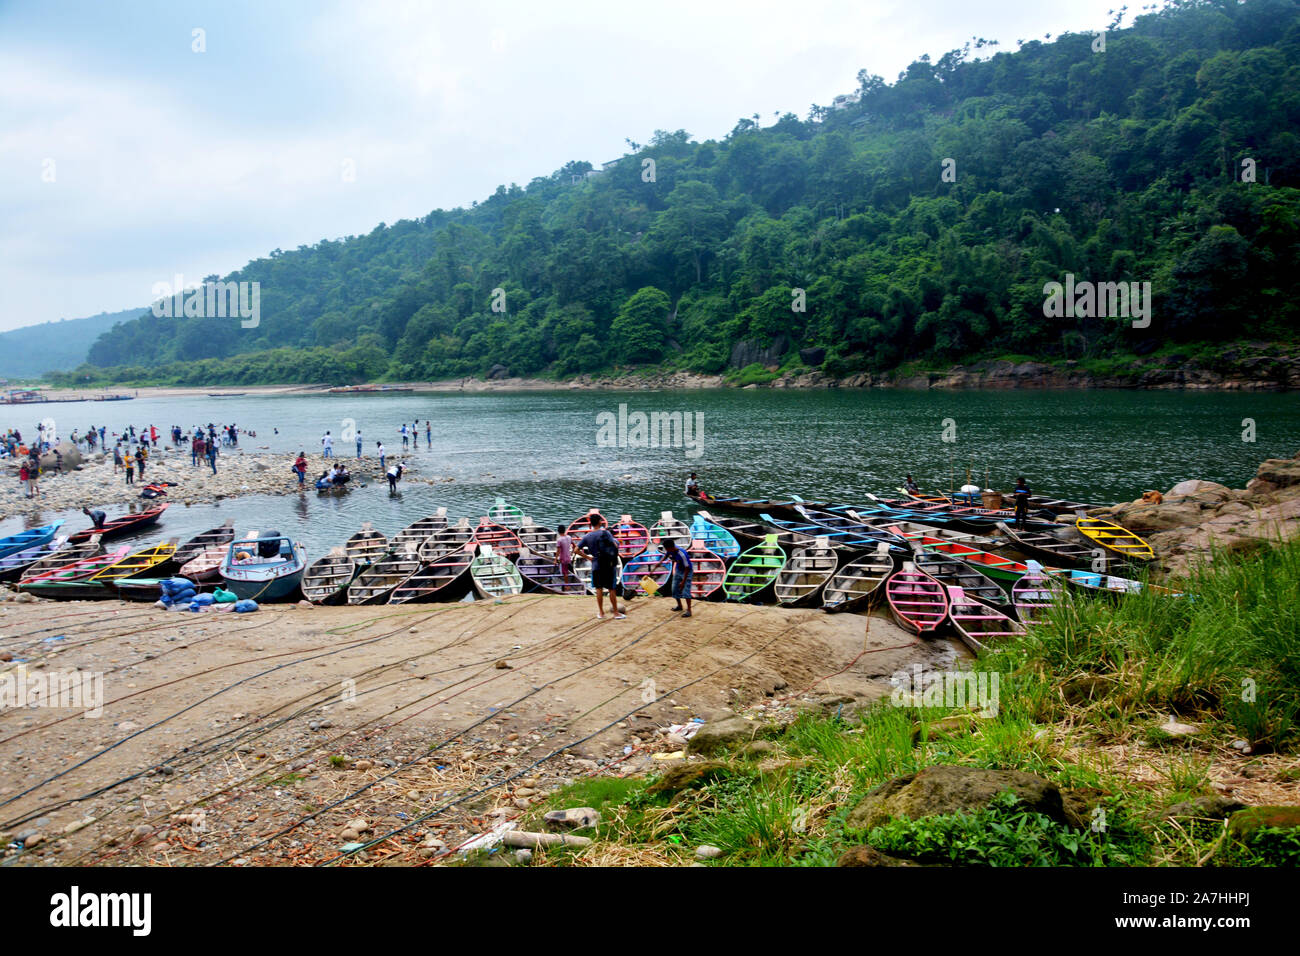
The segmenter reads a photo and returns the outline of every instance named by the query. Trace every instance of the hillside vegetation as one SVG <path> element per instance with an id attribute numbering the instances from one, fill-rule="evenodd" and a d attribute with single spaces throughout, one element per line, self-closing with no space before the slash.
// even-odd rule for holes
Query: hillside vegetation
<path id="1" fill-rule="evenodd" d="M 686 131 L 660 132 L 605 170 L 578 161 L 524 186 L 501 187 L 483 202 L 258 259 L 225 279 L 261 283 L 261 324 L 245 330 L 236 319 L 142 318 L 119 325 L 94 343 L 86 376 L 185 383 L 426 380 L 485 374 L 498 363 L 517 376 L 563 376 L 639 365 L 716 373 L 728 368 L 796 363 L 799 349 L 821 348 L 804 359 L 833 375 L 998 354 L 1087 360 L 1117 352 L 1143 354 L 1170 343 L 1282 338 L 1296 325 L 1300 206 L 1300 7 L 1298 0 L 1181 0 L 1104 34 L 1050 35 L 989 56 L 984 39 L 938 58 L 920 57 L 891 84 L 863 70 L 855 93 L 802 119 L 788 113 L 767 128 L 745 118 L 721 141 L 695 142 Z M 1083 282 L 1151 282 L 1154 303 L 1148 328 L 1134 328 L 1130 318 L 1044 316 L 1044 283 L 1065 281 L 1067 272 Z"/>

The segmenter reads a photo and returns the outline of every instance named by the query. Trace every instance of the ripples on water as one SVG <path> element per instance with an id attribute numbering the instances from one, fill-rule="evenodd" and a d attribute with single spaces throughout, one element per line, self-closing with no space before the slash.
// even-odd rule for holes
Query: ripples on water
<path id="1" fill-rule="evenodd" d="M 0 431 L 16 425 L 26 436 L 42 418 L 54 417 L 62 435 L 103 423 L 112 431 L 154 424 L 165 434 L 172 424 L 233 422 L 258 434 L 240 439 L 244 451 L 307 452 L 316 466 L 325 429 L 339 437 L 350 418 L 362 431 L 367 455 L 382 438 L 389 456 L 409 460 L 417 477 L 454 478 L 434 485 L 407 483 L 391 499 L 382 480 L 343 496 L 253 496 L 187 508 L 176 502 L 148 537 L 186 537 L 235 516 L 238 528 L 276 528 L 303 541 L 312 557 L 343 541 L 366 520 L 388 535 L 442 505 L 452 518 L 480 516 L 499 495 L 546 525 L 568 521 L 597 506 L 610 518 L 627 512 L 648 525 L 665 509 L 682 516 L 694 510 L 681 493 L 687 473 L 698 470 L 705 490 L 761 496 L 801 495 L 854 501 L 869 492 L 891 493 L 909 471 L 925 489 L 963 484 L 968 466 L 978 481 L 1009 489 L 1018 473 L 1025 473 L 1035 491 L 1084 500 L 1131 500 L 1148 488 L 1163 489 L 1192 476 L 1241 488 L 1265 457 L 1291 457 L 1300 447 L 1300 398 L 1291 393 L 1088 391 L 927 392 L 872 390 L 753 390 L 413 394 L 353 396 L 314 395 L 164 398 L 0 408 Z M 693 459 L 681 448 L 597 448 L 596 414 L 617 411 L 621 402 L 631 411 L 703 413 L 702 453 Z M 420 448 L 403 455 L 398 427 L 420 421 Z M 0 535 L 52 519 L 49 513 L 38 521 L 2 516 Z M 335 453 L 345 459 L 355 456 L 354 442 L 335 441 Z M 1256 442 L 1242 441 L 1243 418 L 1255 420 Z M 956 442 L 941 441 L 946 418 L 956 425 Z M 218 467 L 238 468 L 248 462 L 228 453 Z M 424 443 L 424 420 L 432 422 L 434 449 Z M 63 514 L 74 529 L 85 523 L 76 511 Z"/>

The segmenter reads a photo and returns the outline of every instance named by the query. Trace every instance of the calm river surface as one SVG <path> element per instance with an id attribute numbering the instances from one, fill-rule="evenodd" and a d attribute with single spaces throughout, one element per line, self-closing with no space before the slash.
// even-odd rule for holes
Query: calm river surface
<path id="1" fill-rule="evenodd" d="M 1138 391 L 719 390 L 615 392 L 567 390 L 519 393 L 401 393 L 394 395 L 303 395 L 165 398 L 0 407 L 0 430 L 17 426 L 26 437 L 44 417 L 55 418 L 61 436 L 101 423 L 109 428 L 232 423 L 256 431 L 256 438 L 240 437 L 245 453 L 307 451 L 316 465 L 323 434 L 361 430 L 368 455 L 382 438 L 390 457 L 408 458 L 418 475 L 455 478 L 435 485 L 408 484 L 393 498 L 381 482 L 340 497 L 254 496 L 186 508 L 178 499 L 150 537 L 186 536 L 236 516 L 238 528 L 275 528 L 303 540 L 312 558 L 342 541 L 366 520 L 388 535 L 442 505 L 451 517 L 478 517 L 499 495 L 547 525 L 571 520 L 596 505 L 609 517 L 629 513 L 648 525 L 668 508 L 681 516 L 694 512 L 681 490 L 687 473 L 698 471 L 704 488 L 715 493 L 859 500 L 865 492 L 890 493 L 910 471 L 924 489 L 947 489 L 970 469 L 978 481 L 1007 490 L 1023 472 L 1036 492 L 1094 501 L 1132 500 L 1147 488 L 1163 489 L 1193 476 L 1241 488 L 1264 458 L 1292 456 L 1300 447 L 1300 394 Z M 599 414 L 618 416 L 622 404 L 628 413 L 683 412 L 702 425 L 688 448 L 603 447 L 597 443 Z M 420 421 L 419 449 L 403 456 L 398 426 Z M 0 535 L 36 522 L 0 515 Z M 227 453 L 218 467 L 247 467 L 249 459 Z M 355 442 L 335 441 L 336 455 L 354 457 Z M 1255 441 L 1243 441 L 1246 419 L 1253 421 Z M 424 440 L 424 421 L 432 423 L 433 449 Z M 68 526 L 80 529 L 85 518 L 73 511 Z"/>

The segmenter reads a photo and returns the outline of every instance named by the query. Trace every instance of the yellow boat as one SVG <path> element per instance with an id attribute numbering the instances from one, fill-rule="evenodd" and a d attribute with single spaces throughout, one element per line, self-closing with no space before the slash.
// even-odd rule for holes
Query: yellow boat
<path id="1" fill-rule="evenodd" d="M 1104 520 L 1093 518 L 1079 517 L 1074 525 L 1082 535 L 1107 551 L 1126 560 L 1133 561 L 1149 561 L 1155 559 L 1155 554 L 1151 546 L 1142 538 L 1118 525 Z"/>
<path id="2" fill-rule="evenodd" d="M 89 578 L 88 581 L 106 585 L 116 580 L 136 576 L 171 559 L 177 548 L 176 541 L 169 541 L 130 554 L 116 563 L 108 566 Z"/>

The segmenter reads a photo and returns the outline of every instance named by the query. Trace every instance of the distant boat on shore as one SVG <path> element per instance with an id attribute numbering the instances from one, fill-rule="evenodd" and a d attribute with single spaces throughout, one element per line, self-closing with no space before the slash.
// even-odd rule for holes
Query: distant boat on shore
<path id="1" fill-rule="evenodd" d="M 246 395 L 246 392 L 227 392 L 223 393 L 207 393 L 208 397 L 236 397 Z"/>
<path id="2" fill-rule="evenodd" d="M 353 386 L 341 386 L 328 388 L 328 392 L 332 394 L 343 394 L 401 392 L 414 392 L 414 386 L 386 385 L 355 385 Z"/>

